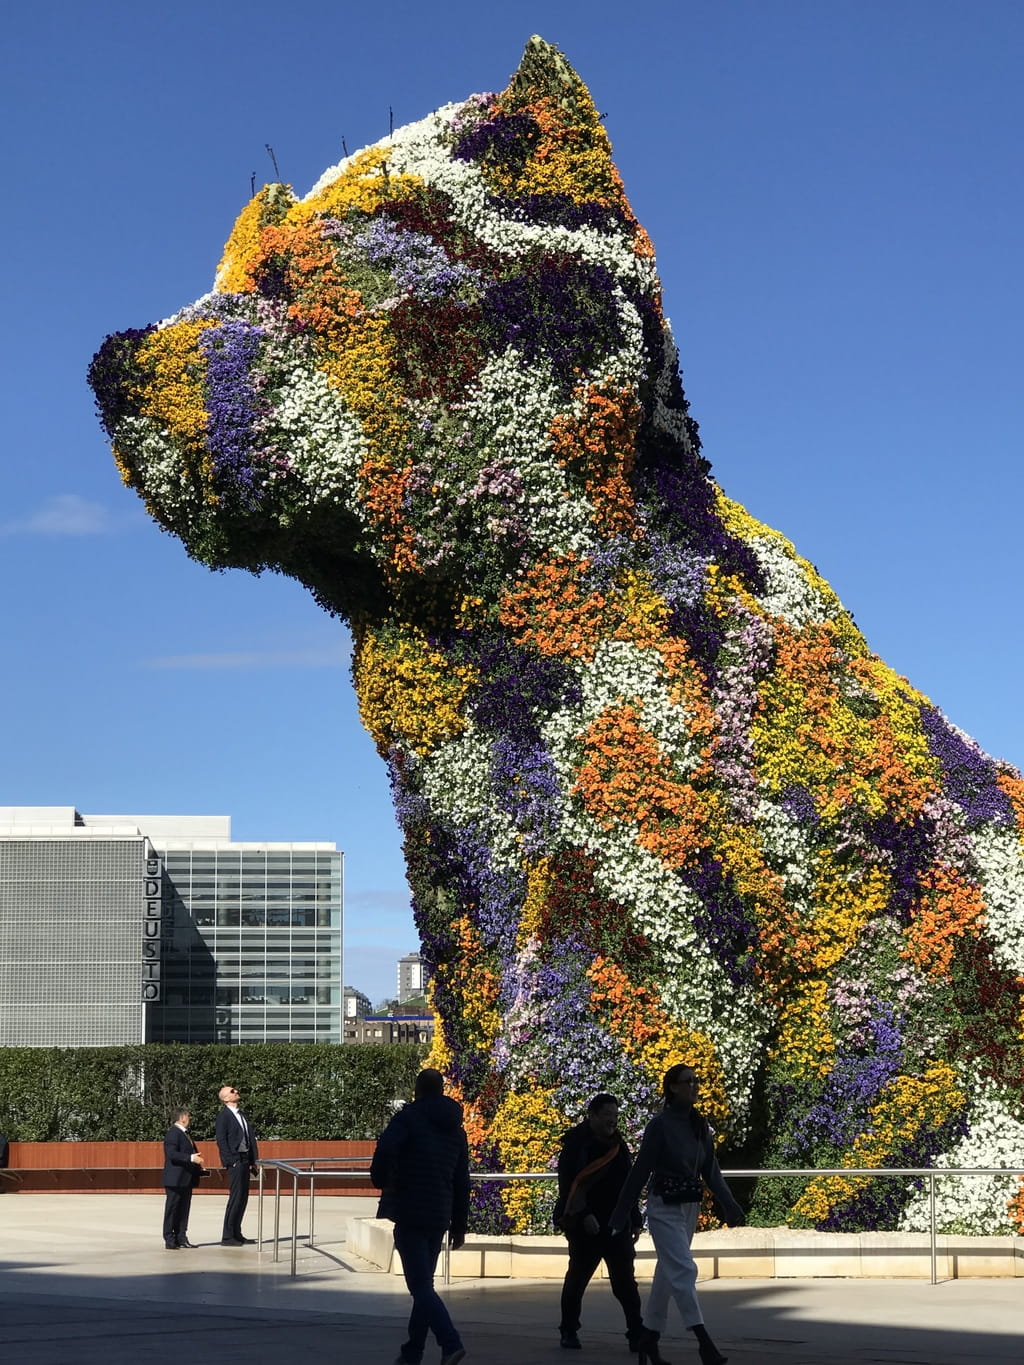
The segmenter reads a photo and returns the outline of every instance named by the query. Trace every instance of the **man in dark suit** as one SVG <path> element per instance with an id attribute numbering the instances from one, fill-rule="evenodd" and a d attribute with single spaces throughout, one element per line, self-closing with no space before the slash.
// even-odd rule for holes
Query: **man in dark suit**
<path id="1" fill-rule="evenodd" d="M 164 1137 L 164 1155 L 165 1161 L 162 1182 L 166 1191 L 163 1231 L 165 1249 L 194 1248 L 187 1236 L 188 1223 L 193 1189 L 200 1179 L 203 1168 L 203 1160 L 188 1132 L 190 1113 L 186 1108 L 176 1111 L 173 1123 Z"/>
<path id="2" fill-rule="evenodd" d="M 256 1136 L 239 1106 L 239 1093 L 234 1086 L 223 1086 L 217 1094 L 223 1106 L 216 1119 L 215 1135 L 222 1164 L 228 1170 L 229 1192 L 223 1227 L 222 1245 L 239 1246 L 253 1243 L 254 1239 L 244 1238 L 241 1225 L 248 1201 L 250 1177 L 257 1173 L 258 1151 Z"/>

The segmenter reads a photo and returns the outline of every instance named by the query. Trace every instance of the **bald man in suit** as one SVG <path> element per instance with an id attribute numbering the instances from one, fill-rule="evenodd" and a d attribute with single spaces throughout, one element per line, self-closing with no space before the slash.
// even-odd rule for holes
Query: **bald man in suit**
<path id="1" fill-rule="evenodd" d="M 243 1236 L 241 1225 L 248 1201 L 250 1177 L 258 1172 L 258 1148 L 255 1134 L 241 1110 L 239 1092 L 235 1087 L 224 1085 L 217 1094 L 223 1106 L 216 1119 L 215 1135 L 222 1164 L 228 1169 L 229 1193 L 225 1214 L 221 1244 L 229 1246 L 252 1244 L 254 1240 Z"/>

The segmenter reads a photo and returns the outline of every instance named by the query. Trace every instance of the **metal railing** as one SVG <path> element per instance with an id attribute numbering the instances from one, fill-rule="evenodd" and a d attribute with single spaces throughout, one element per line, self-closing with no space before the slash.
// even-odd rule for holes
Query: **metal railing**
<path id="1" fill-rule="evenodd" d="M 936 1205 L 936 1185 L 940 1180 L 979 1177 L 1024 1177 L 1024 1167 L 1006 1168 L 776 1168 L 726 1169 L 721 1174 L 731 1179 L 798 1178 L 813 1180 L 832 1178 L 889 1178 L 926 1180 L 928 1184 L 929 1234 L 932 1285 L 938 1284 L 938 1259 Z M 263 1243 L 263 1217 L 264 1167 L 276 1170 L 274 1214 L 274 1262 L 279 1260 L 280 1232 L 280 1192 L 282 1171 L 292 1177 L 291 1275 L 297 1274 L 298 1210 L 299 1180 L 308 1180 L 310 1191 L 308 1245 L 314 1247 L 315 1186 L 318 1180 L 350 1180 L 354 1176 L 370 1178 L 364 1157 L 260 1161 L 258 1243 L 261 1250 Z M 471 1173 L 471 1183 L 553 1181 L 557 1178 L 552 1171 L 522 1173 Z M 442 1253 L 442 1278 L 444 1284 L 450 1284 L 450 1244 L 446 1237 Z M 336 1167 L 351 1162 L 364 1162 L 363 1169 L 316 1169 L 330 1165 Z"/>
<path id="2" fill-rule="evenodd" d="M 321 1158 L 296 1158 L 288 1161 L 279 1159 L 260 1159 L 259 1166 L 257 1200 L 258 1204 L 257 1237 L 258 1251 L 263 1249 L 265 1170 L 271 1169 L 275 1171 L 274 1202 L 273 1261 L 280 1260 L 280 1206 L 282 1173 L 292 1177 L 291 1244 L 291 1258 L 290 1275 L 295 1278 L 297 1270 L 299 1181 L 309 1181 L 308 1247 L 315 1248 L 315 1194 L 317 1180 L 352 1182 L 353 1175 L 370 1179 L 365 1157 L 325 1157 Z M 363 1169 L 352 1169 L 352 1163 L 362 1163 Z M 367 1190 L 374 1189 L 367 1183 Z"/>

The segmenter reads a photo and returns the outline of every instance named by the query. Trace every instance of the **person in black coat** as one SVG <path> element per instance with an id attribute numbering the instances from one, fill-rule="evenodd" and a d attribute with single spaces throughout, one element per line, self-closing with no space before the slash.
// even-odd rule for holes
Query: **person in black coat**
<path id="1" fill-rule="evenodd" d="M 217 1094 L 223 1106 L 216 1119 L 215 1134 L 221 1161 L 228 1172 L 229 1194 L 225 1212 L 221 1244 L 232 1246 L 252 1244 L 254 1239 L 245 1238 L 242 1231 L 242 1220 L 247 1206 L 251 1176 L 257 1173 L 258 1147 L 254 1131 L 240 1108 L 239 1090 L 232 1086 L 222 1086 Z"/>
<path id="2" fill-rule="evenodd" d="M 634 1270 L 634 1244 L 642 1228 L 642 1219 L 635 1201 L 630 1212 L 631 1237 L 613 1236 L 610 1219 L 632 1164 L 630 1151 L 618 1128 L 619 1106 L 615 1097 L 602 1092 L 589 1101 L 586 1119 L 564 1135 L 558 1161 L 559 1192 L 553 1212 L 553 1223 L 565 1233 L 569 1246 L 569 1261 L 561 1297 L 560 1345 L 566 1349 L 581 1349 L 578 1334 L 583 1294 L 602 1259 L 606 1265 L 612 1292 L 621 1304 L 625 1317 L 629 1347 L 636 1350 L 643 1328 L 641 1301 Z"/>
<path id="3" fill-rule="evenodd" d="M 184 1248 L 192 1249 L 194 1245 L 188 1239 L 187 1233 L 192 1193 L 202 1174 L 204 1162 L 187 1130 L 190 1123 L 190 1111 L 180 1108 L 175 1115 L 173 1123 L 164 1137 L 164 1166 L 162 1182 L 166 1192 L 163 1225 L 163 1235 L 166 1249 L 173 1250 Z"/>
<path id="4" fill-rule="evenodd" d="M 441 1365 L 458 1365 L 465 1353 L 459 1334 L 432 1281 L 446 1231 L 453 1249 L 461 1248 L 466 1234 L 470 1190 L 467 1143 L 461 1105 L 443 1094 L 443 1076 L 430 1067 L 418 1073 L 413 1099 L 395 1115 L 377 1142 L 371 1165 L 371 1183 L 383 1192 L 377 1216 L 394 1220 L 394 1244 L 401 1258 L 404 1277 L 413 1301 L 406 1342 L 401 1346 L 398 1365 L 417 1365 L 422 1360 L 428 1331 L 432 1332 L 441 1348 Z"/>

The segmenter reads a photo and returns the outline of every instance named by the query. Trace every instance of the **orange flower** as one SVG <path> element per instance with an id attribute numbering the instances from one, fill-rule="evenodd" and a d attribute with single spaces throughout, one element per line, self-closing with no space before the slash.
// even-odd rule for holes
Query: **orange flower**
<path id="1" fill-rule="evenodd" d="M 902 954 L 933 979 L 948 979 L 957 939 L 967 934 L 976 937 L 984 922 L 984 901 L 979 887 L 975 883 L 965 881 L 957 870 L 935 865 L 922 880 L 923 893 L 911 908 L 911 922 L 905 932 L 906 946 Z"/>

